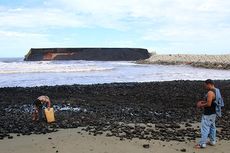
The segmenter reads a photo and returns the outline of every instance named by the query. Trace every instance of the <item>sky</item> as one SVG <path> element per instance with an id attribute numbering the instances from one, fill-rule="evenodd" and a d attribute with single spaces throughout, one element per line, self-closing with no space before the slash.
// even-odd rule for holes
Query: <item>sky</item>
<path id="1" fill-rule="evenodd" d="M 230 0 L 0 0 L 0 57 L 22 57 L 32 48 L 63 47 L 122 47 L 147 48 L 150 52 L 154 51 L 160 54 L 230 54 Z"/>

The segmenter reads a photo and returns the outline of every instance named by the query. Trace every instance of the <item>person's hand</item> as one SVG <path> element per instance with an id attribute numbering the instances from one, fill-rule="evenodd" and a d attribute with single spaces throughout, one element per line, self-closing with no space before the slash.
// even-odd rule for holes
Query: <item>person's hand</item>
<path id="1" fill-rule="evenodd" d="M 201 108 L 202 101 L 198 101 L 196 105 L 198 107 L 196 108 Z"/>
<path id="2" fill-rule="evenodd" d="M 206 102 L 204 101 L 198 101 L 196 106 L 198 107 L 196 108 L 202 108 L 204 103 Z"/>

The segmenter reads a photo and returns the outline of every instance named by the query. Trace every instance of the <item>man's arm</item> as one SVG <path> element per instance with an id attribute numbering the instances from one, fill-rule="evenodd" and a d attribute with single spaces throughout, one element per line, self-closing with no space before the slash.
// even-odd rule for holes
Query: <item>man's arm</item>
<path id="1" fill-rule="evenodd" d="M 209 91 L 207 95 L 207 101 L 205 101 L 201 102 L 200 107 L 211 107 L 212 102 L 214 98 L 214 93 L 211 91 Z"/>
<path id="2" fill-rule="evenodd" d="M 49 110 L 51 106 L 51 103 L 49 98 L 46 99 L 48 110 Z"/>
<path id="3" fill-rule="evenodd" d="M 206 107 L 211 107 L 212 102 L 215 97 L 215 95 L 211 90 L 210 92 L 209 90 L 207 99 L 207 103 Z"/>
<path id="4" fill-rule="evenodd" d="M 199 101 L 197 103 L 197 108 L 202 108 L 204 104 L 205 105 L 207 102 L 203 100 Z"/>

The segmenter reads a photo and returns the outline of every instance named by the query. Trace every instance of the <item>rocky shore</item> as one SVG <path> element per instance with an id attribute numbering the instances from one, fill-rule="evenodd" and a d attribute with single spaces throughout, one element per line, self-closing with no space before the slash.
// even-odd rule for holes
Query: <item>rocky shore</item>
<path id="1" fill-rule="evenodd" d="M 22 135 L 43 134 L 54 132 L 61 128 L 72 128 L 83 127 L 81 131 L 85 131 L 90 135 L 100 135 L 104 134 L 108 137 L 114 136 L 119 138 L 120 140 L 137 138 L 141 139 L 152 140 L 171 141 L 171 140 L 183 142 L 194 140 L 200 136 L 199 128 L 197 123 L 200 121 L 202 110 L 198 110 L 195 106 L 197 100 L 202 99 L 206 92 L 203 88 L 203 81 L 171 81 L 169 82 L 133 83 L 86 85 L 52 86 L 25 88 L 18 87 L 10 88 L 0 88 L 0 139 L 11 139 L 14 137 L 9 133 L 14 133 L 18 136 Z M 51 124 L 44 122 L 34 123 L 31 119 L 31 113 L 32 109 L 31 102 L 40 95 L 48 95 L 51 99 L 55 109 L 56 122 Z M 230 99 L 230 79 L 223 81 L 215 81 L 217 87 L 221 89 L 225 102 L 224 116 L 217 121 L 218 131 L 217 135 L 220 140 L 230 140 L 230 111 L 230 107 L 229 103 Z"/>
<path id="2" fill-rule="evenodd" d="M 230 68 L 230 54 L 222 55 L 198 55 L 180 54 L 173 54 L 163 55 L 153 54 L 149 59 L 143 60 L 138 61 L 138 63 L 143 64 L 159 64 L 174 65 L 179 64 L 190 65 L 195 67 L 199 67 L 215 69 L 224 69 L 229 70 Z"/>

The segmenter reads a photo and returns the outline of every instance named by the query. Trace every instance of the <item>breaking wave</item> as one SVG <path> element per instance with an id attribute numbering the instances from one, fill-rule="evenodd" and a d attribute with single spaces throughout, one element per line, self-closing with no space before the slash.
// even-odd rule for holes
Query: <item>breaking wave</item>
<path id="1" fill-rule="evenodd" d="M 48 86 L 61 85 L 84 84 L 91 84 L 121 82 L 140 82 L 161 81 L 184 80 L 204 80 L 208 78 L 216 80 L 221 80 L 230 79 L 230 71 L 226 70 L 217 70 L 200 68 L 196 68 L 188 66 L 182 65 L 167 65 L 136 64 L 135 62 L 121 61 L 46 61 L 26 62 L 21 59 L 0 59 L 0 87 L 28 87 L 50 85 Z"/>
<path id="2" fill-rule="evenodd" d="M 44 61 L 40 62 L 0 62 L 0 74 L 7 74 L 26 73 L 68 73 L 83 72 L 102 71 L 107 71 L 115 69 L 113 67 L 103 66 L 99 66 L 91 63 L 75 62 L 69 61 L 71 62 L 57 62 L 47 61 Z"/>

